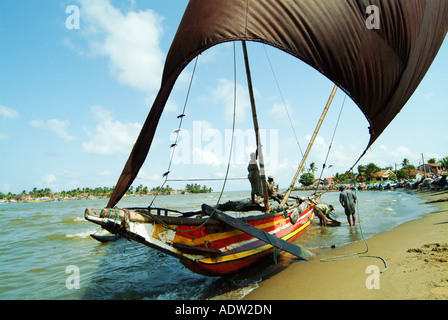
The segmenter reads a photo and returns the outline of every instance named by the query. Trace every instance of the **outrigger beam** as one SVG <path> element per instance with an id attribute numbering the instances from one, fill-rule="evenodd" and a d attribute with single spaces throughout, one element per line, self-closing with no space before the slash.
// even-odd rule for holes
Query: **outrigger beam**
<path id="1" fill-rule="evenodd" d="M 312 254 L 307 250 L 302 247 L 286 241 L 282 239 L 264 231 L 232 217 L 217 209 L 210 206 L 206 204 L 202 204 L 202 211 L 208 215 L 228 225 L 246 233 L 250 235 L 279 249 L 283 250 L 300 258 L 304 260 L 308 260 Z"/>

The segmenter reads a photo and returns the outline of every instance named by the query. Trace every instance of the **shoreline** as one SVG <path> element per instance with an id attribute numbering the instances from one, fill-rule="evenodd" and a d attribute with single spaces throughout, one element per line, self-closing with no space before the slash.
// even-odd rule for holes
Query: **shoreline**
<path id="1" fill-rule="evenodd" d="M 323 262 L 319 259 L 329 258 L 366 251 L 366 244 L 362 240 L 348 245 L 320 253 L 314 256 L 306 263 L 295 263 L 280 272 L 265 279 L 257 287 L 242 299 L 247 300 L 331 300 L 335 299 L 352 300 L 407 300 L 411 299 L 424 300 L 448 300 L 448 201 L 439 201 L 448 199 L 448 191 L 416 191 L 425 201 L 421 205 L 430 204 L 435 207 L 434 211 L 414 220 L 405 223 L 367 239 L 368 251 L 364 257 L 341 261 Z M 378 273 L 385 268 L 383 261 L 377 258 L 368 256 L 378 256 L 386 260 L 388 268 L 383 274 Z"/>
<path id="2" fill-rule="evenodd" d="M 91 195 L 81 195 L 83 196 L 69 197 L 58 197 L 60 196 L 52 197 L 48 197 L 32 198 L 20 200 L 14 200 L 0 199 L 0 203 L 16 204 L 23 203 L 32 203 L 51 202 L 68 201 L 91 200 L 99 200 L 103 199 L 108 200 L 110 197 L 110 195 L 103 195 L 99 196 Z M 206 194 L 215 193 L 217 192 L 189 192 L 177 193 L 178 189 L 175 193 L 160 193 L 159 196 L 185 195 Z M 123 196 L 123 199 L 137 197 L 153 197 L 157 195 L 153 193 L 149 193 L 147 194 L 127 194 Z"/>

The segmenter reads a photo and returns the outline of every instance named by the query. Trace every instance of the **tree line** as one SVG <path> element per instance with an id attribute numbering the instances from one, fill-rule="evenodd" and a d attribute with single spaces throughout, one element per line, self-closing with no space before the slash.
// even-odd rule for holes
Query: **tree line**
<path id="1" fill-rule="evenodd" d="M 18 194 L 14 194 L 10 192 L 6 194 L 0 192 L 0 199 L 15 200 L 19 200 L 23 198 L 31 198 L 35 199 L 42 198 L 76 198 L 88 196 L 101 197 L 110 197 L 115 187 L 78 188 L 67 191 L 54 192 L 49 188 L 36 189 L 36 187 L 29 191 L 24 190 Z M 164 187 L 159 186 L 153 187 L 150 191 L 147 186 L 140 185 L 135 188 L 132 186 L 127 190 L 126 194 L 130 195 L 134 195 L 163 194 L 169 194 L 174 190 L 168 185 Z M 177 190 L 181 193 L 199 193 L 212 192 L 212 188 L 195 184 L 193 185 L 187 184 L 184 190 Z"/>
<path id="2" fill-rule="evenodd" d="M 73 198 L 87 195 L 92 196 L 98 197 L 103 196 L 110 196 L 115 188 L 106 187 L 88 188 L 90 187 L 82 188 L 77 188 L 72 190 L 66 191 L 54 192 L 49 188 L 45 188 L 39 189 L 35 188 L 28 192 L 25 190 L 18 194 L 14 194 L 10 192 L 8 194 L 4 194 L 0 191 L 0 199 L 5 199 L 5 198 L 9 200 L 13 199 L 18 200 L 22 198 L 52 198 L 56 197 L 63 198 Z"/>
<path id="3" fill-rule="evenodd" d="M 388 178 L 391 180 L 404 179 L 404 180 L 412 178 L 412 172 L 417 168 L 406 158 L 404 158 L 401 164 L 401 169 L 394 171 L 393 167 L 389 166 L 382 168 L 374 163 L 370 163 L 366 165 L 359 165 L 357 168 L 358 174 L 352 171 L 343 173 L 336 173 L 333 178 L 335 183 L 339 183 L 356 179 L 358 181 L 372 181 L 375 177 L 376 173 L 382 170 L 391 170 L 395 172 Z M 314 183 L 317 168 L 314 162 L 312 162 L 307 170 L 306 168 L 298 181 L 303 185 L 308 186 Z M 437 161 L 435 158 L 429 159 L 427 163 L 430 164 L 439 164 L 444 171 L 448 170 L 448 156 Z"/>

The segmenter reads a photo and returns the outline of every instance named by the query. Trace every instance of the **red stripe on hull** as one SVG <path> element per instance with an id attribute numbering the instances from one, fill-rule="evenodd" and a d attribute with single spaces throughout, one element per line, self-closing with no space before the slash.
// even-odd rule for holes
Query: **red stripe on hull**
<path id="1" fill-rule="evenodd" d="M 242 258 L 225 261 L 220 261 L 216 258 L 216 263 L 205 263 L 200 261 L 180 260 L 183 265 L 192 271 L 207 276 L 223 276 L 230 275 L 234 273 L 242 271 L 242 270 L 259 263 L 266 258 L 274 253 L 271 246 L 270 248 L 258 253 L 247 256 Z M 267 244 L 258 240 L 254 242 L 235 249 L 228 252 L 227 253 L 232 255 L 256 249 L 266 245 Z M 296 224 L 277 233 L 275 236 L 282 237 L 293 232 L 305 224 Z M 309 225 L 287 240 L 289 243 L 305 232 Z"/>
<path id="2" fill-rule="evenodd" d="M 220 262 L 216 264 L 206 264 L 199 261 L 195 262 L 190 260 L 179 260 L 182 264 L 193 272 L 207 276 L 223 276 L 230 275 L 243 270 L 259 262 L 268 256 L 273 254 L 272 248 L 256 255 L 250 256 L 242 259 L 223 262 Z"/>
<path id="3" fill-rule="evenodd" d="M 208 243 L 208 247 L 215 249 L 221 249 L 233 244 L 249 240 L 254 237 L 244 232 L 242 232 L 237 235 L 227 237 Z M 209 235 L 206 230 L 207 227 L 205 226 L 198 229 L 193 226 L 182 226 L 178 227 L 179 231 L 175 236 L 190 240 L 203 238 Z M 263 228 L 264 232 L 270 232 L 278 227 L 277 224 L 279 221 L 284 219 L 283 215 L 278 217 L 272 218 L 249 222 L 249 224 L 255 227 L 265 224 L 269 223 L 273 223 L 273 225 Z M 190 231 L 188 230 L 193 229 Z"/>

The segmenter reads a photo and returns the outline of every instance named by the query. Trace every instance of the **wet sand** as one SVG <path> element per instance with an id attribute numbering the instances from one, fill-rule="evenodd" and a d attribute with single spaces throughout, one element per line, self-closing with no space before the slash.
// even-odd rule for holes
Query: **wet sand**
<path id="1" fill-rule="evenodd" d="M 432 213 L 426 215 L 419 219 L 408 222 L 388 231 L 367 239 L 368 247 L 368 252 L 362 256 L 379 256 L 387 261 L 387 269 L 384 273 L 380 273 L 385 267 L 383 261 L 377 258 L 364 257 L 341 261 L 323 262 L 320 259 L 362 252 L 366 252 L 366 245 L 363 241 L 315 255 L 307 262 L 292 264 L 284 270 L 260 283 L 259 287 L 246 296 L 245 300 L 281 300 L 324 299 L 365 300 L 373 299 L 386 300 L 421 299 L 426 300 L 448 300 L 448 192 L 444 191 L 440 192 L 417 192 L 427 201 L 432 201 L 436 208 Z"/>

